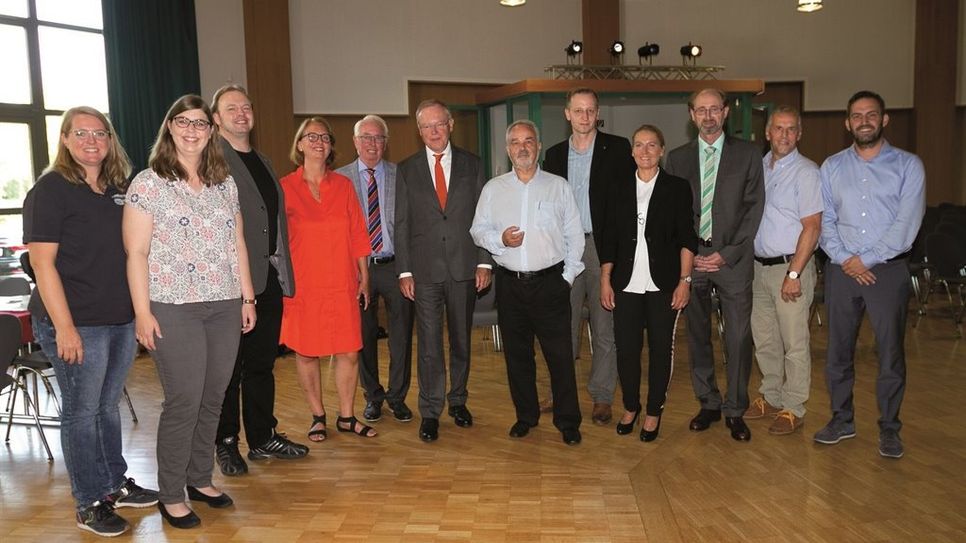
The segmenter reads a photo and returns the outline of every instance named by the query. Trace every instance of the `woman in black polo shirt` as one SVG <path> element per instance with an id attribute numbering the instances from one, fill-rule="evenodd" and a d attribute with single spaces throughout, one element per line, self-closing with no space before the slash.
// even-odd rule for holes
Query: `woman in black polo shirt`
<path id="1" fill-rule="evenodd" d="M 127 284 L 121 230 L 124 196 L 131 165 L 106 116 L 91 107 L 75 107 L 63 114 L 56 159 L 28 193 L 23 206 L 23 230 L 37 284 L 30 306 L 35 337 L 52 363 L 62 395 L 61 437 L 63 453 L 77 509 L 77 526 L 101 535 L 112 536 L 125 532 L 129 523 L 113 512 L 116 507 L 147 507 L 158 503 L 157 491 L 143 489 L 126 476 L 127 465 L 122 455 L 121 428 L 118 404 L 130 366 L 136 354 L 133 311 Z"/>

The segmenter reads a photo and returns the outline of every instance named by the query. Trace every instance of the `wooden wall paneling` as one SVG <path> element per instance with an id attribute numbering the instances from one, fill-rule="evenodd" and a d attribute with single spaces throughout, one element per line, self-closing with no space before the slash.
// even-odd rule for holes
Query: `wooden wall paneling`
<path id="1" fill-rule="evenodd" d="M 843 101 L 843 109 L 839 111 L 829 111 L 807 112 L 803 114 L 803 137 L 799 144 L 799 149 L 802 154 L 820 165 L 828 157 L 851 145 L 853 141 L 844 124 L 846 116 L 844 105 L 847 100 L 847 96 Z M 896 109 L 888 111 L 890 118 L 890 123 L 883 133 L 891 145 L 907 150 L 912 150 L 913 132 L 913 111 L 909 109 Z"/>
<path id="2" fill-rule="evenodd" d="M 279 177 L 295 169 L 287 158 L 295 128 L 292 83 L 288 0 L 243 0 L 245 35 L 246 64 L 248 87 L 256 112 L 256 120 L 253 137 L 257 149 L 270 158 Z"/>
<path id="3" fill-rule="evenodd" d="M 946 0 L 917 0 L 916 5 L 914 116 L 913 120 L 915 151 L 923 161 L 928 181 L 926 186 L 927 202 L 931 204 L 953 200 L 962 190 L 962 182 L 957 175 L 956 146 L 956 86 L 957 82 L 959 2 Z"/>
<path id="4" fill-rule="evenodd" d="M 582 14 L 582 39 L 584 47 L 582 58 L 583 64 L 590 65 L 603 65 L 611 63 L 608 50 L 613 41 L 621 39 L 620 32 L 620 0 L 582 0 L 581 10 Z M 625 62 L 632 57 L 628 55 L 636 55 L 636 51 L 625 53 Z"/>

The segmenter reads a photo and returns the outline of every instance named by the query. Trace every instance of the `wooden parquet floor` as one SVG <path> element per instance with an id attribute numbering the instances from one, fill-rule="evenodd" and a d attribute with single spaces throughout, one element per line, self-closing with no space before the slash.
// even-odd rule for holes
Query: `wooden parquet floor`
<path id="1" fill-rule="evenodd" d="M 224 511 L 198 506 L 201 528 L 181 532 L 165 525 L 156 509 L 120 511 L 134 529 L 119 539 L 154 542 L 159 541 L 585 542 L 854 541 L 966 541 L 966 428 L 957 401 L 966 391 L 966 340 L 958 339 L 950 320 L 932 312 L 914 329 L 912 312 L 907 337 L 908 383 L 902 415 L 906 456 L 900 460 L 882 459 L 877 452 L 874 343 L 864 324 L 857 353 L 857 437 L 834 446 L 815 445 L 810 437 L 830 416 L 823 375 L 826 329 L 813 325 L 813 380 L 804 431 L 785 437 L 769 436 L 765 421 L 749 421 L 754 435 L 749 443 L 734 442 L 721 422 L 702 434 L 688 431 L 687 422 L 697 409 L 690 387 L 686 348 L 680 348 L 660 438 L 649 444 L 590 422 L 591 403 L 585 391 L 590 355 L 585 346 L 578 362 L 584 441 L 577 447 L 565 446 L 547 416 L 524 440 L 511 440 L 506 434 L 514 419 L 501 352 L 496 354 L 480 328 L 474 331 L 469 404 L 476 420 L 472 429 L 457 428 L 447 416 L 441 422 L 439 441 L 427 445 L 417 439 L 418 420 L 402 424 L 387 416 L 375 425 L 381 435 L 367 440 L 334 431 L 303 460 L 250 462 L 249 476 L 225 478 L 216 471 L 215 482 L 234 497 L 236 505 Z M 98 538 L 74 527 L 70 490 L 56 427 L 46 430 L 56 461 L 47 463 L 35 428 L 16 425 L 8 445 L 0 449 L 0 542 L 43 541 L 92 541 Z M 128 473 L 144 486 L 156 485 L 155 439 L 161 392 L 151 359 L 139 359 L 127 382 L 141 422 L 135 425 L 122 404 Z M 292 358 L 277 363 L 279 429 L 302 443 L 310 418 L 295 379 Z M 332 421 L 336 404 L 332 372 L 325 366 L 323 375 Z M 414 380 L 408 403 L 416 409 L 417 384 Z M 753 398 L 758 386 L 757 368 L 752 379 Z M 541 390 L 546 390 L 546 370 L 541 371 Z M 357 395 L 358 415 L 364 401 Z"/>

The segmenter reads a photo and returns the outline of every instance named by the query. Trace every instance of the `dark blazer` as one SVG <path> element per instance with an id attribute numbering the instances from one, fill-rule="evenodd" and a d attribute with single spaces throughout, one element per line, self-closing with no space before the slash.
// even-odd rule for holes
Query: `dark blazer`
<path id="1" fill-rule="evenodd" d="M 603 226 L 605 207 L 610 185 L 636 169 L 636 165 L 631 154 L 630 142 L 625 138 L 598 131 L 595 140 L 590 172 L 589 191 L 591 218 L 595 242 L 598 246 L 601 242 L 599 233 Z M 568 175 L 569 138 L 547 149 L 542 167 L 546 171 L 569 180 Z"/>
<path id="2" fill-rule="evenodd" d="M 230 168 L 230 172 L 236 184 L 243 223 L 243 232 L 249 258 L 250 274 L 257 295 L 264 290 L 267 280 L 269 262 L 276 268 L 281 289 L 285 296 L 294 296 L 295 285 L 290 256 L 284 195 L 269 159 L 256 151 L 257 156 L 261 159 L 274 182 L 278 197 L 277 237 L 275 254 L 269 256 L 268 217 L 264 201 L 252 176 L 239 155 L 226 140 L 221 139 L 222 149 Z"/>
<path id="3" fill-rule="evenodd" d="M 446 210 L 440 208 L 424 146 L 398 165 L 396 178 L 395 223 L 395 261 L 397 274 L 411 272 L 416 283 L 438 283 L 450 280 L 463 281 L 474 279 L 478 264 L 492 264 L 492 258 L 486 250 L 476 246 L 469 233 L 479 197 L 485 180 L 482 162 L 478 156 L 451 145 L 452 159 Z"/>
<path id="4" fill-rule="evenodd" d="M 725 136 L 715 184 L 712 213 L 712 249 L 720 254 L 732 269 L 740 265 L 752 269 L 754 241 L 763 212 L 765 198 L 761 147 L 751 142 Z M 671 151 L 667 157 L 666 168 L 668 173 L 687 179 L 690 183 L 693 192 L 694 226 L 695 232 L 699 230 L 700 212 L 700 163 L 698 155 L 698 143 L 696 139 Z"/>
<path id="5" fill-rule="evenodd" d="M 680 249 L 685 248 L 693 253 L 697 252 L 698 239 L 694 232 L 693 198 L 690 186 L 687 180 L 669 174 L 662 169 L 658 175 L 648 207 L 645 230 L 650 272 L 655 283 L 661 291 L 671 291 L 678 285 L 681 276 Z M 632 172 L 614 184 L 607 200 L 605 221 L 598 252 L 601 264 L 612 263 L 611 284 L 615 291 L 622 290 L 627 286 L 633 271 L 638 239 L 636 176 Z"/>
<path id="6" fill-rule="evenodd" d="M 395 249 L 395 210 L 396 176 L 397 164 L 383 160 L 382 162 L 385 174 L 384 183 L 385 202 L 381 202 L 381 211 L 386 220 L 382 226 L 386 237 L 391 240 Z M 358 159 L 336 170 L 336 172 L 348 177 L 352 183 L 357 195 L 364 216 L 368 217 L 368 178 L 360 178 L 359 165 Z"/>

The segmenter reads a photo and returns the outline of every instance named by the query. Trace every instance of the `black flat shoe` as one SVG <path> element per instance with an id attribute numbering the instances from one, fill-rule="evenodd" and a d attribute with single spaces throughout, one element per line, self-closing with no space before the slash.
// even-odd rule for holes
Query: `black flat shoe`
<path id="1" fill-rule="evenodd" d="M 350 417 L 343 417 L 339 416 L 337 419 L 336 427 L 339 432 L 346 433 L 353 433 L 361 437 L 370 438 L 375 437 L 377 434 L 373 428 L 367 425 L 360 423 L 354 416 Z M 349 426 L 342 426 L 346 424 Z"/>
<path id="2" fill-rule="evenodd" d="M 644 442 L 650 442 L 654 441 L 658 437 L 661 423 L 661 417 L 658 417 L 658 422 L 654 430 L 647 430 L 643 428 L 643 422 L 642 427 L 640 434 L 640 440 Z"/>
<path id="3" fill-rule="evenodd" d="M 532 425 L 522 421 L 516 421 L 509 431 L 509 436 L 513 438 L 521 438 L 527 436 Z"/>
<path id="4" fill-rule="evenodd" d="M 725 417 L 726 426 L 731 430 L 731 437 L 738 441 L 750 441 L 751 437 L 751 433 L 750 430 L 744 421 L 742 417 Z"/>
<path id="5" fill-rule="evenodd" d="M 691 431 L 703 431 L 708 429 L 713 422 L 721 421 L 721 410 L 711 410 L 702 408 L 696 416 L 691 421 L 689 427 Z"/>
<path id="6" fill-rule="evenodd" d="M 438 425 L 439 427 L 438 419 L 430 418 L 424 418 L 421 422 L 419 432 L 419 438 L 425 442 L 431 442 L 438 439 Z"/>
<path id="7" fill-rule="evenodd" d="M 448 414 L 454 418 L 454 421 L 457 426 L 466 428 L 473 425 L 473 416 L 465 405 L 461 405 L 459 406 L 451 406 L 448 410 Z"/>
<path id="8" fill-rule="evenodd" d="M 162 516 L 172 527 L 180 529 L 189 529 L 200 525 L 201 521 L 199 517 L 192 511 L 191 511 L 186 515 L 178 517 L 171 515 L 166 509 L 163 503 L 158 502 L 157 506 Z"/>
<path id="9" fill-rule="evenodd" d="M 616 431 L 618 435 L 626 435 L 632 432 L 633 428 L 637 422 L 641 413 L 640 408 L 635 414 L 631 422 L 627 424 L 622 423 L 618 422 L 616 426 Z"/>
<path id="10" fill-rule="evenodd" d="M 568 428 L 561 431 L 562 435 L 562 439 L 565 444 L 570 445 L 576 445 L 580 443 L 582 439 L 581 434 L 579 430 L 575 428 Z"/>
<path id="11" fill-rule="evenodd" d="M 224 508 L 233 505 L 233 501 L 231 497 L 225 493 L 223 493 L 217 496 L 210 496 L 201 492 L 196 488 L 191 486 L 187 486 L 187 493 L 190 500 L 203 502 L 214 508 Z"/>

